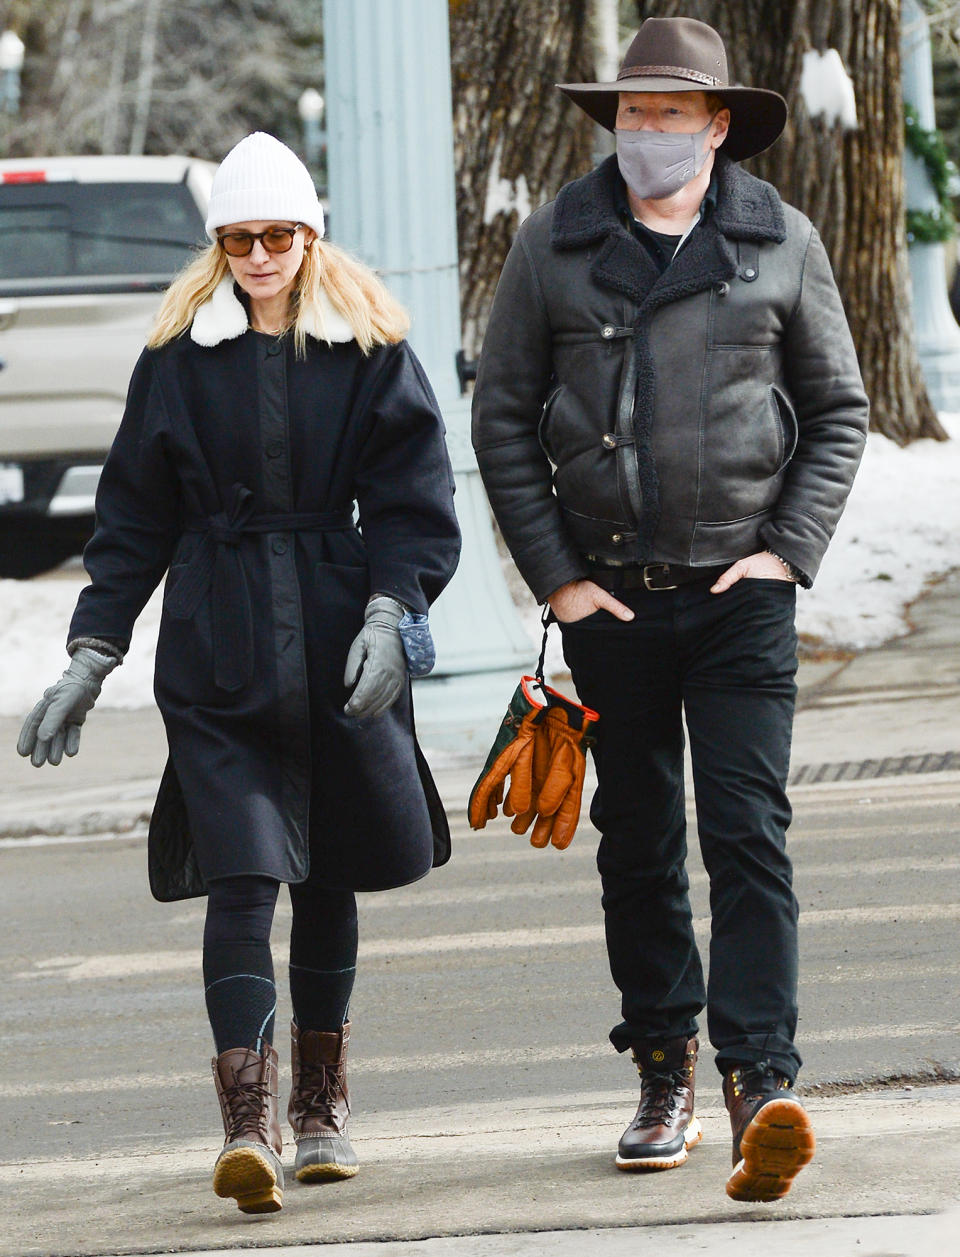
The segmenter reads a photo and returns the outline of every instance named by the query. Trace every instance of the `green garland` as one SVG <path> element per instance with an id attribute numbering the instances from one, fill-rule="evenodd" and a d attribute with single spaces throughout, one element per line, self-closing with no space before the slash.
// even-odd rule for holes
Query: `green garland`
<path id="1" fill-rule="evenodd" d="M 956 224 L 951 201 L 951 185 L 957 174 L 957 168 L 950 159 L 941 133 L 937 130 L 926 130 L 920 124 L 918 113 L 912 105 L 905 102 L 905 127 L 906 147 L 924 165 L 939 203 L 936 209 L 923 211 L 908 209 L 906 215 L 907 238 L 909 243 L 943 243 L 953 238 L 956 232 Z"/>

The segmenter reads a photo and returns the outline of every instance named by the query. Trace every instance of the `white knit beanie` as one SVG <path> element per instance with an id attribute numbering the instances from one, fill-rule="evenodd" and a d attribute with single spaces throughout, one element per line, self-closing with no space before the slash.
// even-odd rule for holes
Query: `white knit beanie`
<path id="1" fill-rule="evenodd" d="M 324 234 L 324 214 L 308 170 L 292 150 L 274 137 L 263 132 L 254 132 L 235 145 L 221 163 L 214 176 L 205 227 L 210 240 L 216 240 L 216 229 L 233 223 L 259 221 L 282 221 L 299 222 L 314 229 L 321 238 Z"/>

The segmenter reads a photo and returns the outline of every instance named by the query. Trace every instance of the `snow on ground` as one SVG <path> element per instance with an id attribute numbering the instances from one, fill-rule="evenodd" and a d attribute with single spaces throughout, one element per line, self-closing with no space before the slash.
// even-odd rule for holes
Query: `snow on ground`
<path id="1" fill-rule="evenodd" d="M 67 627 L 86 575 L 77 560 L 51 576 L 28 581 L 0 580 L 0 715 L 26 715 L 45 689 L 59 677 L 70 660 L 65 651 Z M 159 590 L 148 604 L 137 623 L 131 648 L 123 663 L 107 678 L 98 707 L 137 708 L 153 704 L 153 661 L 159 625 L 161 599 Z"/>
<path id="2" fill-rule="evenodd" d="M 960 565 L 960 415 L 940 417 L 953 439 L 948 444 L 921 440 L 902 450 L 881 435 L 871 434 L 846 510 L 812 591 L 798 591 L 798 629 L 828 645 L 862 648 L 876 645 L 908 631 L 904 610 L 929 581 Z M 85 575 L 77 562 L 48 577 L 28 581 L 0 580 L 0 715 L 24 715 L 67 664 L 64 646 L 68 623 Z M 154 596 L 138 621 L 131 649 L 123 665 L 107 679 L 99 706 L 120 708 L 142 707 L 152 702 L 152 674 L 160 611 L 160 593 Z M 529 596 L 520 605 L 520 614 L 538 649 L 540 640 L 539 611 Z M 551 630 L 547 673 L 561 672 L 560 633 Z"/>
<path id="3" fill-rule="evenodd" d="M 960 565 L 960 415 L 939 415 L 951 442 L 918 441 L 903 449 L 879 434 L 871 434 L 846 507 L 812 590 L 798 592 L 798 629 L 828 644 L 861 648 L 878 645 L 909 630 L 904 610 L 932 580 Z"/>

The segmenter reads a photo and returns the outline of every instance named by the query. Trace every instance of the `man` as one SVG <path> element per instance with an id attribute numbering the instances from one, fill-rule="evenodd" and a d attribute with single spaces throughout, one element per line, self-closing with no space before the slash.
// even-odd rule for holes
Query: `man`
<path id="1" fill-rule="evenodd" d="M 844 505 L 864 444 L 869 412 L 849 331 L 823 246 L 810 221 L 735 163 L 770 146 L 785 125 L 787 105 L 776 92 L 728 86 L 724 46 L 717 32 L 696 20 L 650 18 L 635 37 L 615 83 L 567 84 L 560 89 L 616 136 L 616 153 L 525 221 L 506 261 L 491 312 L 474 396 L 474 443 L 490 501 L 519 571 L 561 624 L 564 650 L 580 700 L 600 713 L 592 820 L 601 833 L 598 857 L 610 968 L 622 995 L 622 1021 L 610 1034 L 618 1051 L 631 1050 L 642 1080 L 638 1113 L 619 1142 L 617 1166 L 638 1171 L 679 1167 L 701 1134 L 693 1109 L 698 1014 L 704 1006 L 732 1126 L 734 1170 L 726 1191 L 737 1200 L 780 1198 L 813 1154 L 814 1132 L 792 1089 L 801 1060 L 796 1048 L 797 912 L 784 836 L 792 813 L 785 792 L 796 686 L 795 589 L 811 584 Z M 712 926 L 708 990 L 693 936 L 686 857 L 682 715 L 689 734 L 701 849 L 710 880 Z"/>

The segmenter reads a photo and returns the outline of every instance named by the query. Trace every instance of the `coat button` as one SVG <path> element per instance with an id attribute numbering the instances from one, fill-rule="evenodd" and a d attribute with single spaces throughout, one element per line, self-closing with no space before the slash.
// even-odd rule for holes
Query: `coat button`
<path id="1" fill-rule="evenodd" d="M 719 297 L 723 297 L 727 296 L 731 287 L 727 281 L 721 281 L 717 286 L 716 291 Z"/>
<path id="2" fill-rule="evenodd" d="M 277 555 L 284 555 L 287 551 L 288 545 L 286 539 L 278 536 L 272 539 L 272 552 Z"/>
<path id="3" fill-rule="evenodd" d="M 744 271 L 744 279 L 751 280 L 755 278 L 757 273 L 754 268 L 746 268 Z"/>
<path id="4" fill-rule="evenodd" d="M 275 356 L 281 353 L 282 349 L 281 343 L 277 340 L 270 342 L 267 348 L 267 354 L 271 356 Z"/>
<path id="5" fill-rule="evenodd" d="M 267 444 L 265 452 L 268 458 L 273 459 L 280 457 L 283 453 L 284 447 L 283 443 L 277 439 Z"/>
<path id="6" fill-rule="evenodd" d="M 602 438 L 602 443 L 605 448 L 610 449 L 615 449 L 617 445 L 617 439 L 614 433 L 605 433 Z"/>
<path id="7" fill-rule="evenodd" d="M 623 543 L 623 536 L 618 533 L 614 533 L 611 537 L 611 542 L 618 545 Z"/>
<path id="8" fill-rule="evenodd" d="M 614 325 L 607 324 L 602 327 L 601 332 L 602 338 L 609 339 L 614 336 L 616 329 Z"/>

